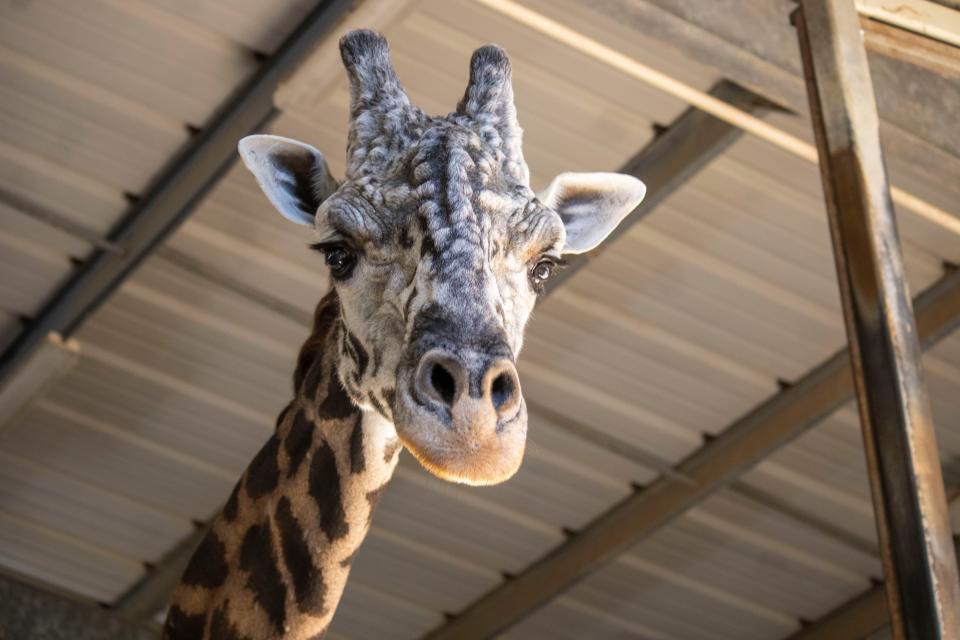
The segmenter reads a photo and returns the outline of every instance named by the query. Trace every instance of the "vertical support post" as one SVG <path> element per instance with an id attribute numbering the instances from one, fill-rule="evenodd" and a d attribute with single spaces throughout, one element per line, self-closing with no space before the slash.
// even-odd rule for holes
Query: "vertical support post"
<path id="1" fill-rule="evenodd" d="M 801 0 L 793 19 L 797 27 L 842 299 L 869 472 L 894 637 L 900 640 L 960 639 L 960 590 L 935 434 L 921 372 L 916 326 L 903 271 L 903 264 L 879 136 L 879 124 L 874 94 L 856 11 L 853 0 Z"/>

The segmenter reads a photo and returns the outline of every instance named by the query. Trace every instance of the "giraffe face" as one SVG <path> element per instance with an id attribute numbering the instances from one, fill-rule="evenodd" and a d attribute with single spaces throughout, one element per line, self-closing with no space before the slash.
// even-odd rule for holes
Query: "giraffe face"
<path id="1" fill-rule="evenodd" d="M 285 217 L 313 226 L 340 302 L 340 379 L 354 402 L 365 410 L 377 411 L 393 421 L 402 442 L 428 470 L 445 479 L 472 484 L 491 484 L 510 478 L 520 465 L 526 440 L 527 417 L 516 366 L 526 324 L 538 295 L 565 253 L 580 253 L 598 244 L 643 197 L 643 184 L 634 178 L 612 174 L 561 174 L 539 198 L 529 187 L 510 90 L 508 61 L 501 50 L 487 46 L 474 54 L 469 87 L 456 112 L 444 117 L 428 117 L 410 104 L 390 66 L 385 40 L 370 32 L 352 32 L 340 43 L 354 95 L 346 177 L 340 184 L 331 177 L 321 154 L 306 144 L 272 136 L 252 136 L 241 141 L 241 155 L 267 195 Z"/>
<path id="2" fill-rule="evenodd" d="M 334 276 L 347 336 L 341 361 L 341 376 L 354 401 L 391 416 L 405 445 L 427 468 L 446 479 L 478 483 L 496 482 L 513 475 L 522 457 L 526 433 L 526 412 L 514 362 L 522 344 L 524 327 L 539 293 L 561 257 L 566 232 L 558 214 L 541 204 L 526 185 L 513 182 L 484 148 L 478 135 L 455 122 L 430 122 L 419 138 L 411 142 L 393 167 L 346 182 L 321 210 L 320 243 L 329 261 L 348 265 Z"/>

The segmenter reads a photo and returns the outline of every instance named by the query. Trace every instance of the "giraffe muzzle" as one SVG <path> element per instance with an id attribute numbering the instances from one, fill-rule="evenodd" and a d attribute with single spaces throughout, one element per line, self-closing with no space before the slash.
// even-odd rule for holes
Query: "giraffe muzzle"
<path id="1" fill-rule="evenodd" d="M 494 484 L 507 479 L 515 473 L 522 459 L 526 435 L 526 412 L 515 364 L 508 358 L 491 358 L 472 352 L 457 354 L 434 348 L 422 356 L 399 394 L 396 415 L 398 433 L 406 446 L 428 470 L 445 479 L 471 484 Z"/>

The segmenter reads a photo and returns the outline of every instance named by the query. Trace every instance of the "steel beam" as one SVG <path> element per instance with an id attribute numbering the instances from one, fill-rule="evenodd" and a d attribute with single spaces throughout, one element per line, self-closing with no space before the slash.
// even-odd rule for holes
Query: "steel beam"
<path id="1" fill-rule="evenodd" d="M 867 459 L 894 638 L 924 640 L 960 638 L 960 589 L 934 426 L 922 375 L 915 322 L 906 285 L 891 197 L 879 139 L 879 121 L 856 9 L 848 0 L 802 0 L 793 20 L 797 28 L 833 243 Z"/>
<path id="2" fill-rule="evenodd" d="M 91 604 L 84 604 L 28 585 L 0 574 L 0 638 L 14 640 L 158 640 L 159 634 L 148 625 L 128 622 L 111 613 Z"/>
<path id="3" fill-rule="evenodd" d="M 612 240 L 628 232 L 630 228 L 645 217 L 742 135 L 742 130 L 696 108 L 689 107 L 648 144 L 617 171 L 643 179 L 647 187 L 647 194 L 643 202 L 625 219 L 600 248 L 592 254 L 583 254 L 570 261 L 567 267 L 548 282 L 547 295 L 612 244 Z M 758 113 L 775 106 L 770 101 L 728 80 L 722 80 L 711 88 L 710 94 L 743 111 Z"/>
<path id="4" fill-rule="evenodd" d="M 276 114 L 273 101 L 274 92 L 284 76 L 297 66 L 336 25 L 354 4 L 356 0 L 322 0 L 307 16 L 286 40 L 214 115 L 183 151 L 177 155 L 105 239 L 108 245 L 98 247 L 49 300 L 0 357 L 0 380 L 6 378 L 26 356 L 38 347 L 50 332 L 56 332 L 67 338 L 77 329 L 88 315 L 101 305 L 143 260 L 186 219 L 202 198 L 237 159 L 236 144 L 239 139 L 262 126 Z"/>
<path id="5" fill-rule="evenodd" d="M 466 640 L 488 638 L 512 626 L 579 580 L 669 523 L 715 492 L 730 485 L 754 466 L 816 425 L 824 418 L 854 397 L 848 350 L 842 350 L 732 424 L 715 438 L 690 455 L 675 468 L 682 480 L 663 475 L 648 487 L 618 503 L 528 568 L 480 598 L 449 622 L 425 636 L 429 640 Z M 928 348 L 960 325 L 960 272 L 951 272 L 915 299 L 918 335 L 922 347 Z"/>

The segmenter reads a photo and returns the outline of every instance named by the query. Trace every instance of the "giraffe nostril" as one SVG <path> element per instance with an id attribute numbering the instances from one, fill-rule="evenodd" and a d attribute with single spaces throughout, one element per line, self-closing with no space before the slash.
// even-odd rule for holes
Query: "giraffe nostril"
<path id="1" fill-rule="evenodd" d="M 485 395 L 496 413 L 498 419 L 510 418 L 514 415 L 522 400 L 519 382 L 515 366 L 510 360 L 503 359 L 493 364 L 484 375 L 486 387 Z"/>
<path id="2" fill-rule="evenodd" d="M 514 378 L 506 372 L 497 376 L 493 381 L 491 388 L 491 398 L 495 409 L 500 410 L 502 406 L 512 399 L 514 391 Z"/>
<path id="3" fill-rule="evenodd" d="M 430 380 L 432 386 L 439 396 L 448 407 L 452 406 L 454 398 L 456 394 L 456 383 L 452 374 L 440 363 L 434 363 L 431 371 Z"/>
<path id="4" fill-rule="evenodd" d="M 418 366 L 414 381 L 413 390 L 420 404 L 433 402 L 448 409 L 452 409 L 461 393 L 466 391 L 468 382 L 468 374 L 466 369 L 458 359 L 447 353 L 435 349 L 423 356 Z"/>
<path id="5" fill-rule="evenodd" d="M 411 391 L 416 402 L 427 407 L 447 409 L 447 420 L 471 425 L 471 429 L 485 430 L 487 425 L 492 429 L 499 420 L 513 418 L 522 403 L 521 391 L 516 369 L 511 360 L 502 358 L 487 366 L 475 354 L 467 361 L 480 362 L 475 371 L 470 371 L 463 358 L 440 350 L 432 350 L 421 357 L 413 378 Z"/>

